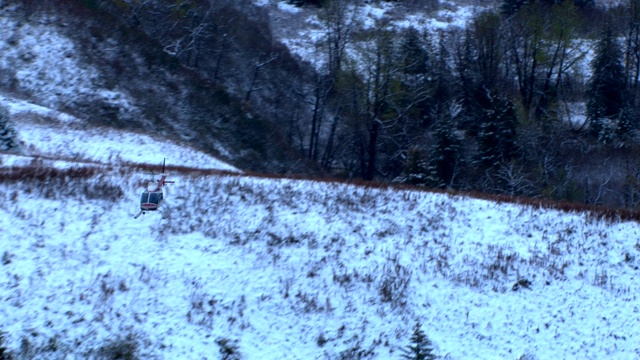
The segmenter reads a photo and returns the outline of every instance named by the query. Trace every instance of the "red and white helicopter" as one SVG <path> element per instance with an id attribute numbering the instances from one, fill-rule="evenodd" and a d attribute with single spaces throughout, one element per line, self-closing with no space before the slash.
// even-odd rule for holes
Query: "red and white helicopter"
<path id="1" fill-rule="evenodd" d="M 175 182 L 166 180 L 167 176 L 165 172 L 165 160 L 163 160 L 163 165 L 162 172 L 160 180 L 153 180 L 148 183 L 146 188 L 143 192 L 141 196 L 140 203 L 140 212 L 133 217 L 136 219 L 142 214 L 144 214 L 149 211 L 157 211 L 159 208 L 164 198 L 164 193 L 162 189 L 165 184 L 172 184 Z"/>

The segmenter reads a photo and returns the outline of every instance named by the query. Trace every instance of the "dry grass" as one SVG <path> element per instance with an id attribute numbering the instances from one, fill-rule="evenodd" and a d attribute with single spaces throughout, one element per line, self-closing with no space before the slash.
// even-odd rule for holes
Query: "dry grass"
<path id="1" fill-rule="evenodd" d="M 621 221 L 631 221 L 640 222 L 640 209 L 617 208 L 573 202 L 559 201 L 548 199 L 483 193 L 475 191 L 465 191 L 434 189 L 402 184 L 355 179 L 347 180 L 330 177 L 317 177 L 301 175 L 270 174 L 249 172 L 239 172 L 211 169 L 202 169 L 186 166 L 166 165 L 165 173 L 193 176 L 203 176 L 248 177 L 275 180 L 304 180 L 324 183 L 350 185 L 366 189 L 375 189 L 400 192 L 402 196 L 406 196 L 406 191 L 435 193 L 474 198 L 497 202 L 523 205 L 535 208 L 556 210 L 568 213 L 582 213 L 592 220 Z M 29 166 L 11 167 L 0 167 L 0 183 L 8 183 L 36 181 L 41 182 L 63 179 L 88 179 L 102 173 L 117 171 L 121 175 L 131 174 L 135 172 L 158 173 L 162 170 L 159 164 L 142 164 L 124 163 L 118 166 L 114 166 L 95 164 L 63 169 L 58 169 L 44 165 L 44 158 L 35 158 Z"/>
<path id="2" fill-rule="evenodd" d="M 279 179 L 306 180 L 325 183 L 352 185 L 367 189 L 374 189 L 403 192 L 412 191 L 446 194 L 485 200 L 501 203 L 508 203 L 529 206 L 535 208 L 556 210 L 568 213 L 583 213 L 592 220 L 620 221 L 631 221 L 640 222 L 640 209 L 617 208 L 573 202 L 559 201 L 548 199 L 485 193 L 474 191 L 460 191 L 448 189 L 447 190 L 419 187 L 406 184 L 398 184 L 385 182 L 367 181 L 358 179 L 354 180 L 343 180 L 334 178 L 322 177 L 297 176 L 273 174 L 262 174 L 246 172 L 241 174 L 237 173 L 220 171 L 189 169 L 192 174 L 214 174 L 228 176 L 248 176 L 257 178 L 278 180 Z"/>

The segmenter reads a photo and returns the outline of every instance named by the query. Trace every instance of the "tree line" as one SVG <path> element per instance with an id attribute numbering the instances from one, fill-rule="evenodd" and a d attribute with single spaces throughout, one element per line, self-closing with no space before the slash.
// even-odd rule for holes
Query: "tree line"
<path id="1" fill-rule="evenodd" d="M 307 96 L 307 102 L 312 110 L 309 119 L 296 123 L 300 151 L 331 173 L 368 180 L 394 181 L 424 186 L 556 199 L 614 206 L 637 207 L 639 200 L 640 159 L 637 154 L 638 138 L 640 55 L 640 1 L 629 0 L 615 7 L 599 8 L 589 1 L 504 1 L 499 8 L 477 14 L 464 29 L 434 30 L 413 27 L 399 28 L 382 20 L 372 31 L 356 27 L 352 2 L 334 0 L 324 2 L 318 11 L 326 29 L 323 43 L 316 51 L 326 60 Z"/>
<path id="2" fill-rule="evenodd" d="M 142 32 L 166 56 L 170 56 L 202 80 L 198 96 L 183 96 L 190 101 L 178 101 L 179 113 L 197 115 L 186 123 L 200 135 L 226 127 L 252 152 L 262 156 L 243 156 L 255 160 L 237 165 L 251 170 L 321 174 L 358 179 L 399 182 L 423 186 L 545 198 L 634 208 L 640 204 L 640 167 L 638 130 L 640 63 L 640 0 L 627 0 L 605 9 L 587 0 L 503 0 L 497 8 L 475 14 L 465 28 L 434 29 L 396 26 L 384 17 L 372 28 L 362 28 L 357 12 L 359 0 L 292 1 L 317 13 L 322 26 L 320 41 L 307 48 L 319 62 L 312 65 L 295 57 L 272 33 L 268 11 L 247 1 L 215 0 L 104 0 L 90 2 L 93 10 L 109 13 L 126 32 Z M 440 2 L 428 0 L 395 1 L 397 8 L 438 10 Z M 233 104 L 234 114 L 220 116 L 202 104 L 209 96 L 214 104 Z"/>

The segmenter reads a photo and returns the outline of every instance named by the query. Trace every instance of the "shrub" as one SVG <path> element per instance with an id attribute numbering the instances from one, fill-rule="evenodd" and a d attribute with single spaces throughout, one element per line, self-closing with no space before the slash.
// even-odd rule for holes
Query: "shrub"
<path id="1" fill-rule="evenodd" d="M 328 341 L 329 343 L 329 339 L 326 338 L 323 333 L 320 333 L 316 340 L 317 344 L 319 347 L 323 347 Z"/>
<path id="2" fill-rule="evenodd" d="M 531 285 L 531 281 L 525 278 L 520 278 L 512 287 L 512 291 L 516 291 L 523 288 L 529 289 Z"/>
<path id="3" fill-rule="evenodd" d="M 288 2 L 293 5 L 300 7 L 308 5 L 312 6 L 321 7 L 322 7 L 323 0 L 289 0 Z"/>
<path id="4" fill-rule="evenodd" d="M 5 251 L 2 256 L 1 261 L 1 262 L 3 265 L 7 265 L 11 263 L 12 262 L 11 257 L 12 259 L 12 255 L 7 251 Z M 0 332 L 0 340 L 1 340 L 2 338 Z M 1 341 L 0 342 L 0 346 L 1 345 Z"/>
<path id="5" fill-rule="evenodd" d="M 364 349 L 358 344 L 353 347 L 343 351 L 339 353 L 338 358 L 340 360 L 359 360 L 364 359 L 371 358 L 375 356 L 375 352 L 371 349 Z"/>
<path id="6" fill-rule="evenodd" d="M 0 331 L 0 360 L 9 360 L 11 359 L 11 355 L 9 354 L 8 350 L 4 345 L 4 339 L 5 333 L 2 331 Z"/>
<path id="7" fill-rule="evenodd" d="M 52 337 L 39 344 L 31 341 L 40 335 L 36 331 L 32 331 L 31 334 L 25 335 L 21 339 L 19 348 L 9 351 L 3 344 L 5 332 L 0 331 L 0 360 L 34 359 L 64 359 L 68 358 L 69 351 L 69 347 L 65 344 L 60 343 L 56 337 Z"/>
<path id="8" fill-rule="evenodd" d="M 109 341 L 99 349 L 96 359 L 105 360 L 136 360 L 140 358 L 137 356 L 139 344 L 134 335 L 130 334 L 123 338 L 118 337 L 114 340 Z"/>
<path id="9" fill-rule="evenodd" d="M 405 267 L 397 263 L 389 265 L 389 267 L 386 263 L 378 287 L 382 302 L 388 302 L 394 306 L 402 306 L 406 305 L 407 299 L 407 290 L 413 273 Z"/>
<path id="10" fill-rule="evenodd" d="M 237 344 L 237 339 L 236 341 L 230 340 L 226 338 L 217 338 L 216 343 L 220 348 L 219 350 L 222 360 L 237 360 L 242 359 L 239 352 L 239 348 Z"/>

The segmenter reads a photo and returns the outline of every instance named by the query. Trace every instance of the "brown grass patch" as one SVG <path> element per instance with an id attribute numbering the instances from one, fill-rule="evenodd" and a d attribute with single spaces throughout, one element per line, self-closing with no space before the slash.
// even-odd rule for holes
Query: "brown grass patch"
<path id="1" fill-rule="evenodd" d="M 364 188 L 391 191 L 412 191 L 443 194 L 481 199 L 501 203 L 518 204 L 535 208 L 556 210 L 567 213 L 585 214 L 589 219 L 611 221 L 631 221 L 640 222 L 640 209 L 617 208 L 573 202 L 485 193 L 426 188 L 405 184 L 397 184 L 385 182 L 367 181 L 358 179 L 352 180 L 345 180 L 328 177 L 316 177 L 300 175 L 271 174 L 248 172 L 237 172 L 225 170 L 196 168 L 185 166 L 167 165 L 164 171 L 169 174 L 174 173 L 184 175 L 203 176 L 249 177 L 253 178 L 277 180 L 302 180 L 333 184 L 351 185 Z M 0 183 L 10 183 L 30 181 L 44 182 L 54 180 L 88 179 L 96 176 L 101 173 L 117 171 L 123 175 L 135 172 L 160 173 L 162 167 L 158 164 L 139 164 L 125 163 L 118 167 L 108 166 L 85 166 L 62 169 L 47 167 L 34 162 L 34 166 L 12 167 L 0 168 Z"/>

